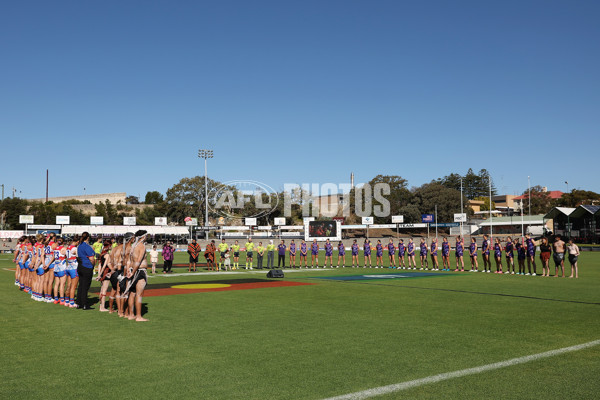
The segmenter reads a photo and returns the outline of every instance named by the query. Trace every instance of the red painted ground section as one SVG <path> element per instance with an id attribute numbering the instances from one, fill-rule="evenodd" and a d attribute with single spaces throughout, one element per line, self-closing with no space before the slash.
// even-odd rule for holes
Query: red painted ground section
<path id="1" fill-rule="evenodd" d="M 309 285 L 315 285 L 315 283 L 292 282 L 288 281 L 270 281 L 268 282 L 243 283 L 233 284 L 229 287 L 221 288 L 199 289 L 178 289 L 170 288 L 148 289 L 144 290 L 144 297 L 161 296 L 196 293 L 225 291 L 255 289 L 281 287 L 287 287 Z"/>

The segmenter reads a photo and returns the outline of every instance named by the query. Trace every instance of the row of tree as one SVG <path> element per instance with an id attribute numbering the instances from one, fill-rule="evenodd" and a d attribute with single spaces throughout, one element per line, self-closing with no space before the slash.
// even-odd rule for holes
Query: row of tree
<path id="1" fill-rule="evenodd" d="M 453 214 L 461 211 L 461 186 L 463 195 L 464 212 L 472 213 L 467 204 L 469 199 L 483 200 L 482 210 L 488 210 L 495 205 L 489 201 L 489 194 L 495 195 L 496 191 L 490 174 L 484 169 L 475 174 L 470 168 L 464 176 L 454 173 L 417 187 L 408 188 L 408 180 L 396 175 L 378 175 L 369 181 L 371 187 L 379 183 L 387 184 L 390 190 L 385 196 L 390 206 L 390 215 L 403 215 L 406 223 L 421 222 L 421 214 L 433 214 L 437 207 L 438 222 L 453 222 Z M 104 217 L 104 224 L 121 224 L 123 216 L 136 216 L 138 225 L 153 225 L 155 217 L 166 216 L 171 223 L 183 224 L 186 217 L 195 217 L 203 222 L 205 215 L 205 177 L 196 176 L 182 179 L 167 190 L 166 197 L 156 191 L 148 191 L 143 202 L 147 207 L 133 207 L 132 204 L 140 204 L 139 198 L 128 197 L 126 203 L 113 204 L 109 201 L 95 205 L 95 215 Z M 36 224 L 54 224 L 56 215 L 70 215 L 71 224 L 89 224 L 89 217 L 75 206 L 83 203 L 76 201 L 38 203 L 18 198 L 6 198 L 0 204 L 0 213 L 4 229 L 16 229 L 23 226 L 17 222 L 20 214 L 33 214 Z M 286 193 L 260 193 L 262 204 L 272 204 L 273 209 L 270 213 L 258 217 L 258 224 L 270 225 L 276 217 L 288 217 L 288 223 L 300 223 L 306 210 L 312 208 L 314 217 L 318 213 L 314 200 L 301 191 L 294 191 L 291 195 L 291 216 L 285 215 Z M 531 189 L 531 214 L 544 214 L 555 206 L 574 207 L 581 203 L 600 202 L 600 194 L 591 191 L 573 190 L 556 201 L 538 185 Z M 220 182 L 208 178 L 209 208 L 214 209 L 217 198 L 214 193 L 220 188 L 227 188 L 233 195 L 223 206 L 235 217 L 225 222 L 241 223 L 236 217 L 256 215 L 262 211 L 253 201 L 238 203 L 245 194 L 233 187 L 226 187 Z M 347 223 L 356 223 L 360 221 L 357 211 L 356 197 L 358 188 L 353 188 L 349 196 L 349 215 L 345 215 Z M 376 223 L 390 223 L 390 217 L 376 217 Z M 209 210 L 209 218 L 213 221 L 222 215 Z M 242 204 L 242 208 L 232 209 L 231 204 Z M 342 216 L 344 210 L 340 207 L 338 216 Z M 529 208 L 529 200 L 524 205 Z M 375 201 L 373 205 L 382 205 Z"/>

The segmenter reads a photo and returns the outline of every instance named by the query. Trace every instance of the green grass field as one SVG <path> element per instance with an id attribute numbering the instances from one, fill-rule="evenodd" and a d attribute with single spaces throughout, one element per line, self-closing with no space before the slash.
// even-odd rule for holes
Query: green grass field
<path id="1" fill-rule="evenodd" d="M 446 272 L 430 277 L 362 280 L 329 280 L 322 277 L 368 274 L 390 274 L 391 269 L 351 269 L 286 271 L 285 280 L 311 283 L 315 285 L 199 293 L 146 298 L 148 323 L 137 323 L 99 312 L 78 310 L 36 302 L 16 288 L 9 254 L 0 256 L 1 375 L 0 399 L 28 398 L 93 399 L 117 398 L 264 399 L 320 399 L 483 365 L 588 342 L 600 339 L 600 253 L 584 252 L 580 258 L 580 279 L 571 279 Z M 426 385 L 382 396 L 386 399 L 516 399 L 589 399 L 599 397 L 600 345 L 528 363 Z M 264 278 L 265 273 L 243 271 L 231 274 L 162 275 L 149 278 L 149 285 L 172 283 L 207 283 L 226 280 L 241 283 L 248 279 Z M 177 254 L 176 262 L 187 262 L 185 254 Z M 185 272 L 188 268 L 175 268 L 175 272 Z"/>

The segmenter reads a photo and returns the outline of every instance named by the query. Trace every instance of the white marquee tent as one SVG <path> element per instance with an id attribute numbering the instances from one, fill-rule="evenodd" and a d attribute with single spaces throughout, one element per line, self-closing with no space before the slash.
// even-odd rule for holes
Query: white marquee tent
<path id="1" fill-rule="evenodd" d="M 75 234 L 81 234 L 86 231 L 93 235 L 124 235 L 129 232 L 134 233 L 139 230 L 146 230 L 151 235 L 189 235 L 189 228 L 181 226 L 131 226 L 109 225 L 65 225 L 62 230 L 62 234 L 72 235 Z"/>

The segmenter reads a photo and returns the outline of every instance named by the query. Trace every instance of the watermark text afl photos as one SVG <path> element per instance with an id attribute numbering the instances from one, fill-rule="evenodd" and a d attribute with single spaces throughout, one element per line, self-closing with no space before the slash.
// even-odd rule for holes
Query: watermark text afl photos
<path id="1" fill-rule="evenodd" d="M 283 194 L 283 211 L 285 217 L 292 217 L 292 206 L 296 205 L 301 207 L 301 213 L 303 217 L 319 216 L 332 217 L 339 216 L 348 217 L 351 210 L 350 205 L 354 203 L 354 210 L 357 216 L 364 217 L 370 216 L 383 217 L 390 217 L 390 202 L 385 196 L 390 194 L 390 186 L 385 183 L 378 183 L 374 185 L 364 184 L 352 188 L 350 184 L 344 183 L 326 183 L 322 184 L 314 183 L 285 183 Z M 211 211 L 226 217 L 260 217 L 270 214 L 277 209 L 280 199 L 276 191 L 268 185 L 262 182 L 247 180 L 236 180 L 223 183 L 209 192 L 209 204 Z"/>

